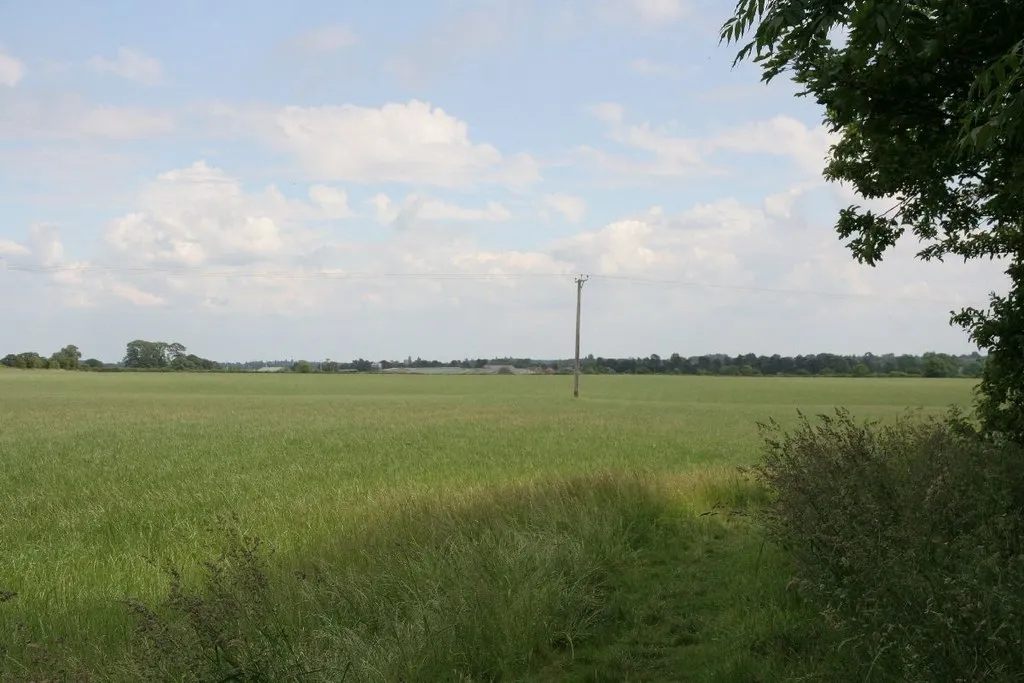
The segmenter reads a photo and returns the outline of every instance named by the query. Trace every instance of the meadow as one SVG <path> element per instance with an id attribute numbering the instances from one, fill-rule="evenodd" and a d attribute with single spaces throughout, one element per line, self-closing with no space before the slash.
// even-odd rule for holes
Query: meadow
<path id="1" fill-rule="evenodd" d="M 764 543 L 748 514 L 763 494 L 735 468 L 753 461 L 759 453 L 757 421 L 795 422 L 798 410 L 814 415 L 844 405 L 858 417 L 892 418 L 913 407 L 932 414 L 970 402 L 973 383 L 967 380 L 585 376 L 578 402 L 571 397 L 571 378 L 543 376 L 459 376 L 71 373 L 55 371 L 0 371 L 0 590 L 17 594 L 0 605 L 0 677 L 31 680 L 33 666 L 104 680 L 169 680 L 186 668 L 227 667 L 240 680 L 772 680 L 824 672 L 832 665 L 806 629 L 806 608 L 786 588 L 787 557 Z M 139 614 L 120 600 L 135 597 L 163 616 L 175 612 L 164 563 L 180 568 L 185 586 L 199 586 L 210 573 L 201 563 L 229 545 L 225 562 L 236 569 L 253 560 L 245 541 L 224 528 L 257 535 L 274 553 L 258 561 L 266 581 L 230 584 L 234 655 L 218 651 L 200 663 L 204 637 L 183 618 L 159 634 L 195 656 L 161 654 L 138 635 Z"/>

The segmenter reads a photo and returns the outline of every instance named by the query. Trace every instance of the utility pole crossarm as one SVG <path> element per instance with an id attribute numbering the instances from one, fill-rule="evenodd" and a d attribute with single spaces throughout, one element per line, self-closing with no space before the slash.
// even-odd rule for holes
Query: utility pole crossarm
<path id="1" fill-rule="evenodd" d="M 581 311 L 581 301 L 583 284 L 589 279 L 589 275 L 580 275 L 575 278 L 577 289 L 577 296 L 575 338 L 575 353 L 574 376 L 574 399 L 579 397 L 580 352 Z"/>

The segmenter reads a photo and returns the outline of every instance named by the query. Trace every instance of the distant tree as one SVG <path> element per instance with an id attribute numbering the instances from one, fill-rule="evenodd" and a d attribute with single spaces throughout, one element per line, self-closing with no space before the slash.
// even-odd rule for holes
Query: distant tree
<path id="1" fill-rule="evenodd" d="M 126 368 L 154 370 L 163 369 L 169 369 L 179 371 L 211 370 L 222 369 L 220 363 L 188 353 L 185 346 L 177 342 L 169 344 L 161 341 L 149 341 L 137 339 L 128 343 L 123 363 Z"/>
<path id="2" fill-rule="evenodd" d="M 123 362 L 126 368 L 149 369 L 156 369 L 166 367 L 168 363 L 167 351 L 168 345 L 162 342 L 154 342 L 136 339 L 128 343 L 126 347 L 126 352 Z"/>
<path id="3" fill-rule="evenodd" d="M 302 373 L 304 374 L 311 373 L 313 369 L 311 364 L 305 360 L 298 360 L 292 367 L 292 371 Z"/>
<path id="4" fill-rule="evenodd" d="M 852 370 L 852 374 L 857 377 L 867 377 L 871 372 L 870 366 L 862 362 L 855 365 Z"/>
<path id="5" fill-rule="evenodd" d="M 984 368 L 984 362 L 979 359 L 973 359 L 966 362 L 961 371 L 961 374 L 966 377 L 976 378 L 980 378 L 983 376 Z"/>
<path id="6" fill-rule="evenodd" d="M 73 345 L 67 345 L 52 355 L 50 360 L 58 363 L 59 367 L 66 369 L 78 369 L 82 355 L 77 346 Z"/>
<path id="7" fill-rule="evenodd" d="M 97 369 L 103 367 L 103 362 L 95 358 L 91 358 L 84 361 L 83 364 L 85 366 L 92 369 Z"/>
<path id="8" fill-rule="evenodd" d="M 927 377 L 939 378 L 942 377 L 956 377 L 959 373 L 959 369 L 954 358 L 946 354 L 927 353 L 923 358 L 922 368 L 923 374 Z"/>

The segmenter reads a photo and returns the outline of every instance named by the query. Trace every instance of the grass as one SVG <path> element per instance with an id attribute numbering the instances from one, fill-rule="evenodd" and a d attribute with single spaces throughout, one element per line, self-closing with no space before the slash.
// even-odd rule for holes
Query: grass
<path id="1" fill-rule="evenodd" d="M 166 578 L 146 558 L 173 562 L 198 581 L 216 516 L 229 513 L 276 548 L 269 570 L 277 579 L 271 604 L 289 606 L 278 614 L 317 662 L 331 652 L 359 680 L 446 680 L 456 669 L 474 680 L 526 677 L 551 680 L 771 680 L 797 668 L 804 675 L 829 665 L 820 651 L 807 651 L 805 608 L 785 591 L 786 558 L 767 548 L 744 516 L 727 514 L 756 502 L 757 495 L 732 472 L 758 454 L 756 421 L 846 406 L 859 416 L 891 417 L 912 406 L 935 412 L 970 401 L 972 383 L 958 380 L 779 378 L 583 377 L 581 401 L 571 399 L 571 381 L 563 377 L 487 377 L 99 374 L 11 371 L 0 375 L 0 585 L 19 596 L 0 606 L 0 624 L 22 625 L 28 641 L 67 641 L 67 651 L 113 676 L 134 626 L 119 598 L 159 599 L 167 590 Z M 316 568 L 323 579 L 314 586 L 284 579 Z"/>

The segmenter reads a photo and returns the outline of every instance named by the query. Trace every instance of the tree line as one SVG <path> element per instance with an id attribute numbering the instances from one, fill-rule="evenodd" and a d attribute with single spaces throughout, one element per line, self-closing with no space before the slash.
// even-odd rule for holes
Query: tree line
<path id="1" fill-rule="evenodd" d="M 590 356 L 581 360 L 581 370 L 586 373 L 602 373 L 722 375 L 872 376 L 882 375 L 891 376 L 959 377 L 981 378 L 984 370 L 985 358 L 979 354 L 961 355 L 927 352 L 922 355 L 902 354 L 887 354 L 841 355 L 825 353 L 793 356 L 744 354 L 733 356 L 717 354 L 684 358 L 676 353 L 665 359 L 655 354 L 644 358 L 597 358 Z"/>
<path id="2" fill-rule="evenodd" d="M 127 342 L 125 355 L 118 363 L 106 363 L 94 358 L 81 360 L 82 354 L 76 345 L 68 345 L 47 357 L 37 352 L 12 353 L 0 359 L 0 365 L 20 369 L 50 369 L 107 371 L 128 369 L 132 370 L 209 371 L 223 370 L 223 364 L 188 353 L 185 345 L 175 342 L 137 340 Z"/>
<path id="3" fill-rule="evenodd" d="M 28 369 L 57 369 L 72 370 L 97 368 L 103 366 L 103 362 L 93 358 L 82 361 L 80 351 L 76 345 L 68 345 L 53 353 L 48 357 L 37 352 L 24 352 L 16 354 L 9 354 L 0 360 L 0 364 L 11 368 Z"/>
<path id="4" fill-rule="evenodd" d="M 983 376 L 986 358 L 978 353 L 962 355 L 929 352 L 922 354 L 842 355 L 826 353 L 790 356 L 745 354 L 737 355 L 713 354 L 685 357 L 676 352 L 665 358 L 655 353 L 644 357 L 605 358 L 589 355 L 581 359 L 581 371 L 587 374 L 655 374 L 752 376 L 761 375 L 806 376 L 877 376 L 958 377 L 979 378 Z M 10 354 L 0 360 L 0 364 L 13 368 L 116 371 L 126 370 L 251 372 L 266 368 L 305 373 L 371 372 L 399 368 L 456 368 L 465 370 L 480 369 L 490 366 L 508 366 L 545 373 L 570 372 L 575 364 L 572 359 L 493 358 L 457 359 L 445 361 L 409 357 L 404 360 L 373 361 L 361 358 L 350 361 L 266 360 L 243 362 L 218 362 L 192 354 L 180 343 L 136 339 L 127 343 L 124 357 L 116 363 L 106 364 L 94 358 L 82 361 L 78 346 L 68 345 L 47 357 L 35 352 Z"/>

